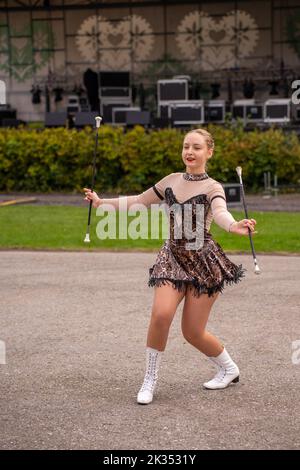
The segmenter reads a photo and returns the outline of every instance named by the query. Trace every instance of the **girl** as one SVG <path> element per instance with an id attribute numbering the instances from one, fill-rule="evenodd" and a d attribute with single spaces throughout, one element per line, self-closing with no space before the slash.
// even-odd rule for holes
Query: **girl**
<path id="1" fill-rule="evenodd" d="M 146 353 L 146 372 L 142 386 L 138 393 L 137 400 L 138 404 L 149 404 L 153 399 L 153 395 L 157 381 L 160 361 L 167 342 L 169 329 L 180 302 L 185 298 L 182 319 L 182 332 L 185 339 L 192 345 L 208 357 L 217 367 L 217 373 L 214 378 L 203 385 L 207 389 L 224 389 L 230 384 L 239 382 L 239 369 L 219 340 L 205 329 L 213 305 L 225 284 L 237 283 L 244 275 L 245 269 L 233 263 L 225 254 L 220 246 L 213 238 L 209 231 L 212 219 L 227 232 L 248 236 L 248 228 L 254 233 L 256 222 L 253 218 L 236 221 L 227 209 L 225 195 L 222 185 L 206 174 L 206 163 L 213 156 L 214 142 L 210 133 L 203 129 L 196 129 L 186 133 L 183 144 L 182 158 L 186 168 L 185 173 L 172 173 L 138 196 L 125 196 L 128 209 L 133 203 L 141 203 L 148 207 L 165 199 L 168 208 L 175 205 L 184 218 L 186 205 L 191 210 L 193 227 L 195 227 L 196 214 L 196 206 L 200 204 L 204 210 L 203 239 L 202 247 L 195 249 L 187 248 L 186 243 L 191 240 L 185 237 L 179 238 L 174 236 L 174 228 L 177 220 L 172 210 L 170 214 L 170 235 L 159 252 L 155 263 L 149 270 L 149 286 L 154 286 L 154 298 L 151 318 L 148 331 Z M 100 199 L 96 193 L 85 187 L 86 201 L 93 200 L 93 208 L 108 202 L 118 209 L 120 200 L 125 198 Z"/>

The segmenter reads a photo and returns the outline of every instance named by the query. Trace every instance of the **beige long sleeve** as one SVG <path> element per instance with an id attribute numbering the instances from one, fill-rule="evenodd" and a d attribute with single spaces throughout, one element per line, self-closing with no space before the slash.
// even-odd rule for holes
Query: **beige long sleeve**
<path id="1" fill-rule="evenodd" d="M 228 211 L 226 201 L 225 193 L 223 189 L 220 184 L 220 188 L 217 195 L 216 193 L 211 199 L 211 208 L 214 221 L 222 228 L 228 232 L 231 225 L 235 220 L 231 213 Z"/>
<path id="2" fill-rule="evenodd" d="M 110 204 L 116 209 L 120 210 L 124 210 L 129 209 L 132 205 L 137 204 L 142 204 L 148 208 L 153 204 L 157 204 L 161 203 L 164 199 L 164 191 L 169 179 L 172 174 L 163 178 L 150 188 L 146 190 L 142 193 L 137 195 L 130 196 L 126 196 L 115 198 L 111 198 L 101 199 L 101 205 L 106 204 Z"/>
<path id="3" fill-rule="evenodd" d="M 151 204 L 156 204 L 161 203 L 164 198 L 162 197 L 155 187 L 151 187 L 142 193 L 138 195 L 117 197 L 118 198 L 111 198 L 101 199 L 100 208 L 104 204 L 108 204 L 112 205 L 115 209 L 120 210 L 125 210 L 129 209 L 132 205 L 137 204 L 142 204 L 147 208 L 151 206 Z"/>

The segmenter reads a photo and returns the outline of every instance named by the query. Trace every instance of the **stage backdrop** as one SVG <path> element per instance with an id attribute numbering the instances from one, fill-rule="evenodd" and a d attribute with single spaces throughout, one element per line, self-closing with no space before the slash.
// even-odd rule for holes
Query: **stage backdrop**
<path id="1" fill-rule="evenodd" d="M 95 71 L 103 70 L 130 71 L 135 85 L 143 83 L 145 88 L 153 86 L 158 78 L 166 78 L 181 74 L 187 74 L 203 83 L 202 92 L 209 90 L 209 83 L 220 83 L 220 98 L 227 98 L 226 80 L 231 77 L 234 99 L 243 98 L 241 83 L 246 78 L 256 80 L 263 100 L 267 83 L 285 75 L 289 80 L 300 75 L 299 61 L 300 55 L 300 0 L 233 1 L 192 3 L 186 2 L 176 5 L 164 5 L 158 1 L 148 5 L 141 1 L 139 6 L 131 6 L 131 2 L 119 2 L 119 7 L 115 8 L 112 2 L 105 2 L 101 8 L 91 8 L 89 1 L 51 0 L 52 9 L 46 10 L 38 9 L 44 2 L 25 0 L 21 2 L 10 0 L 0 0 L 0 79 L 5 81 L 8 93 L 7 100 L 12 106 L 17 108 L 19 118 L 27 120 L 42 120 L 45 109 L 45 84 L 51 91 L 51 110 L 58 110 L 66 105 L 66 94 L 81 86 L 83 73 L 89 68 Z M 33 103 L 31 90 L 33 86 L 39 86 L 41 91 L 40 102 Z M 64 100 L 57 99 L 59 92 L 53 93 L 54 89 L 63 90 Z M 20 4 L 35 7 L 19 11 Z"/>

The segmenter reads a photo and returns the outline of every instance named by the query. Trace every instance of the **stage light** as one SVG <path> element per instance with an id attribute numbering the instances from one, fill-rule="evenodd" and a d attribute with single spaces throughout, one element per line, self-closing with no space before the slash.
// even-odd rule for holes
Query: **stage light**
<path id="1" fill-rule="evenodd" d="M 249 79 L 245 79 L 243 85 L 243 91 L 244 97 L 248 99 L 252 99 L 254 95 L 255 90 L 255 86 L 254 83 L 251 78 Z"/>
<path id="2" fill-rule="evenodd" d="M 215 99 L 219 97 L 220 95 L 220 90 L 221 84 L 219 83 L 213 83 L 209 86 L 211 86 L 211 91 L 212 89 L 211 93 L 212 91 L 211 99 Z"/>
<path id="3" fill-rule="evenodd" d="M 271 91 L 270 89 L 269 95 L 278 95 L 279 93 L 277 88 L 279 84 L 279 81 L 277 80 L 272 80 L 268 82 L 271 87 Z"/>

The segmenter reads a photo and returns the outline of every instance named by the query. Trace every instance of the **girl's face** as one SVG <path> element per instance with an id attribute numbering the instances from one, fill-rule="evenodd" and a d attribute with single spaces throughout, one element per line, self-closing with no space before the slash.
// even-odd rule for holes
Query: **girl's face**
<path id="1" fill-rule="evenodd" d="M 186 135 L 183 143 L 182 158 L 186 166 L 187 172 L 197 173 L 201 173 L 205 172 L 205 168 L 206 162 L 212 156 L 213 150 L 208 148 L 205 138 L 201 135 L 195 132 L 191 132 Z"/>

